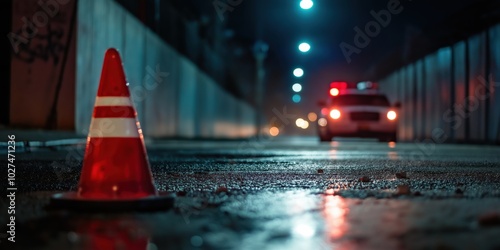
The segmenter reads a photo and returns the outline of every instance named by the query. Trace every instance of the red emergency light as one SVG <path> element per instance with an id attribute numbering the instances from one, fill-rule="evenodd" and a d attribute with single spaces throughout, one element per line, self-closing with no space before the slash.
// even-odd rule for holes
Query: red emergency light
<path id="1" fill-rule="evenodd" d="M 345 90 L 348 87 L 346 82 L 332 82 L 330 85 L 330 90 L 329 92 L 331 96 L 337 96 L 339 95 L 341 90 Z"/>

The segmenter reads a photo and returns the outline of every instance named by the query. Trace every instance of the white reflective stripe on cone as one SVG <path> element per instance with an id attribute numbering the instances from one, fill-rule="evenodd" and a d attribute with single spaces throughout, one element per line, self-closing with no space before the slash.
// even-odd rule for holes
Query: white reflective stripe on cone
<path id="1" fill-rule="evenodd" d="M 89 134 L 89 137 L 98 138 L 111 138 L 109 137 L 118 138 L 139 138 L 140 136 L 138 131 L 139 125 L 135 118 L 94 118 L 91 123 Z"/>
<path id="2" fill-rule="evenodd" d="M 96 99 L 95 106 L 132 106 L 132 101 L 131 103 L 130 97 L 101 97 L 97 96 Z"/>

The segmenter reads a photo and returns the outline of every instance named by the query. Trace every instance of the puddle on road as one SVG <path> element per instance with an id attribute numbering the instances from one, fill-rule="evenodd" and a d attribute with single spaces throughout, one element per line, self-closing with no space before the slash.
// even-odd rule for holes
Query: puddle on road
<path id="1" fill-rule="evenodd" d="M 156 246 L 151 241 L 151 230 L 145 223 L 138 220 L 138 219 L 124 217 L 126 218 L 120 218 L 108 220 L 97 219 L 93 219 L 82 221 L 76 226 L 76 232 L 68 232 L 68 239 L 71 243 L 78 244 L 78 240 L 84 250 L 102 249 L 128 249 L 139 250 L 156 249 Z"/>
<path id="2" fill-rule="evenodd" d="M 253 221 L 255 230 L 243 235 L 241 242 L 240 249 L 329 249 L 327 240 L 324 236 L 324 219 L 321 214 L 322 200 L 323 195 L 314 194 L 313 192 L 301 190 L 289 190 L 291 191 L 277 192 L 267 191 L 249 195 L 244 199 L 237 202 L 232 202 L 222 206 L 220 210 L 230 213 L 235 214 L 239 217 L 249 218 Z"/>
<path id="3" fill-rule="evenodd" d="M 486 227 L 479 225 L 477 220 L 481 215 L 494 212 L 500 213 L 500 199 L 467 200 L 463 199 L 425 200 L 411 199 L 382 199 L 370 198 L 362 199 L 346 198 L 336 195 L 330 190 L 324 191 L 295 190 L 265 190 L 244 195 L 230 195 L 222 203 L 215 206 L 202 207 L 192 211 L 177 209 L 157 213 L 135 214 L 112 214 L 50 213 L 41 218 L 20 223 L 18 233 L 20 242 L 16 245 L 17 249 L 131 249 L 136 250 L 173 249 L 359 249 L 435 248 L 441 246 L 455 248 L 463 245 L 490 248 L 500 245 L 500 239 L 491 236 L 500 233 L 500 224 Z M 183 199 L 195 199 L 195 197 L 183 197 Z"/>

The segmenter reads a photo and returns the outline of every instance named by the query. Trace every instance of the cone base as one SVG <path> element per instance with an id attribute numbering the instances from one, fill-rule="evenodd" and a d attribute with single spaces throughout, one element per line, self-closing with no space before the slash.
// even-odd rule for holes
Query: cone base
<path id="1" fill-rule="evenodd" d="M 162 193 L 160 192 L 158 196 L 150 196 L 142 198 L 134 199 L 107 200 L 95 199 L 88 199 L 79 197 L 76 192 L 67 192 L 53 195 L 50 200 L 49 206 L 47 208 L 50 210 L 66 210 L 86 212 L 132 212 L 155 211 L 166 210 L 173 207 L 175 199 L 173 195 L 166 193 Z"/>

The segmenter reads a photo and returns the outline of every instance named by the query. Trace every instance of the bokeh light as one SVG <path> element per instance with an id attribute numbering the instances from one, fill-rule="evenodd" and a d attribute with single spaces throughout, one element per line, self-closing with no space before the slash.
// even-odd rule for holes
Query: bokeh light
<path id="1" fill-rule="evenodd" d="M 314 122 L 317 120 L 317 114 L 313 112 L 310 112 L 308 115 L 308 117 L 309 121 Z"/>
<path id="2" fill-rule="evenodd" d="M 297 94 L 293 95 L 292 99 L 294 103 L 299 103 L 301 100 L 301 96 Z"/>
<path id="3" fill-rule="evenodd" d="M 328 126 L 327 125 L 327 119 L 325 118 L 320 118 L 318 121 L 318 125 L 322 127 Z"/>
<path id="4" fill-rule="evenodd" d="M 307 129 L 309 126 L 310 125 L 308 121 L 307 121 L 302 118 L 298 118 L 296 121 L 296 126 L 303 129 Z"/>
<path id="5" fill-rule="evenodd" d="M 330 95 L 333 96 L 338 96 L 340 92 L 339 91 L 337 88 L 332 88 L 330 91 Z"/>
<path id="6" fill-rule="evenodd" d="M 301 92 L 302 88 L 302 85 L 299 83 L 295 83 L 292 87 L 292 89 L 293 91 L 299 93 L 297 92 Z"/>
<path id="7" fill-rule="evenodd" d="M 300 3 L 300 7 L 305 10 L 311 9 L 313 7 L 314 3 L 312 0 L 302 0 Z"/>
<path id="8" fill-rule="evenodd" d="M 302 124 L 301 128 L 303 129 L 307 129 L 309 126 L 309 122 L 305 120 L 304 121 Z"/>
<path id="9" fill-rule="evenodd" d="M 306 52 L 310 51 L 311 48 L 310 44 L 309 44 L 305 42 L 303 43 L 301 43 L 298 48 L 299 48 L 299 49 L 301 52 L 306 53 Z"/>
<path id="10" fill-rule="evenodd" d="M 300 118 L 299 117 L 296 121 L 296 126 L 300 128 L 302 127 L 305 121 L 304 119 Z"/>
<path id="11" fill-rule="evenodd" d="M 269 129 L 269 134 L 274 137 L 279 135 L 280 131 L 279 128 L 278 128 L 274 126 Z"/>
<path id="12" fill-rule="evenodd" d="M 339 119 L 341 115 L 340 111 L 336 109 L 333 109 L 330 113 L 331 118 L 335 119 Z"/>
<path id="13" fill-rule="evenodd" d="M 304 73 L 303 69 L 299 68 L 296 68 L 293 72 L 294 76 L 297 77 L 301 77 L 305 74 Z"/>

